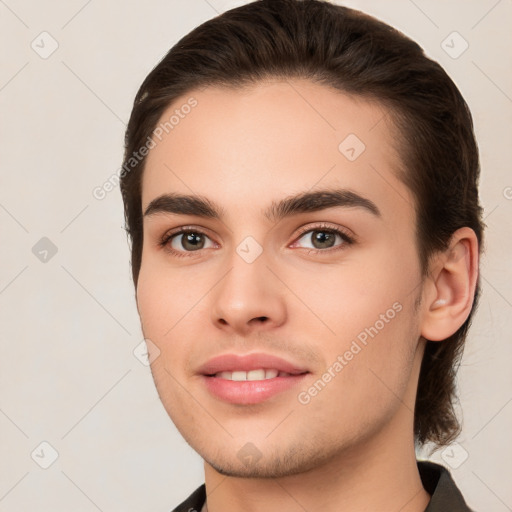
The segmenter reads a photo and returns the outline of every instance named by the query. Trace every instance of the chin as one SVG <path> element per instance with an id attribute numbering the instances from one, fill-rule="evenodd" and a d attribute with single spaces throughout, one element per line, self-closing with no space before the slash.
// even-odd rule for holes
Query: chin
<path id="1" fill-rule="evenodd" d="M 210 465 L 215 471 L 222 475 L 239 478 L 260 478 L 265 479 L 286 477 L 307 472 L 324 463 L 330 458 L 330 454 L 319 453 L 318 447 L 304 446 L 285 448 L 287 453 L 276 453 L 275 449 L 271 451 L 267 448 L 267 456 L 263 453 L 259 453 L 252 443 L 248 443 L 238 451 L 234 458 L 228 458 L 225 453 L 219 453 L 217 457 L 209 457 L 201 454 L 206 463 Z"/>

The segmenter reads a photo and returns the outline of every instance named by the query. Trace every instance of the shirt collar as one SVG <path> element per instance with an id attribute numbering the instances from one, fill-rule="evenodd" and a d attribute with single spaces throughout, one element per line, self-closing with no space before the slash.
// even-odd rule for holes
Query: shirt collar
<path id="1" fill-rule="evenodd" d="M 424 512 L 442 512 L 448 509 L 452 512 L 473 512 L 469 508 L 447 469 L 441 465 L 428 461 L 416 461 L 424 489 L 431 495 L 431 499 L 427 507 Z"/>

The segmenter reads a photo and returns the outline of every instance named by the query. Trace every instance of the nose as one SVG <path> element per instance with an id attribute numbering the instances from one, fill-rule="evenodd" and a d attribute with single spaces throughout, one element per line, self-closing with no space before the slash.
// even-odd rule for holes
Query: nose
<path id="1" fill-rule="evenodd" d="M 212 321 L 218 328 L 238 335 L 245 336 L 256 330 L 267 330 L 281 326 L 286 321 L 285 288 L 282 282 L 276 278 L 276 272 L 269 269 L 267 260 L 262 253 L 255 261 L 248 263 L 235 253 L 229 262 L 228 270 L 220 281 L 212 290 L 210 299 L 212 303 L 211 311 Z"/>

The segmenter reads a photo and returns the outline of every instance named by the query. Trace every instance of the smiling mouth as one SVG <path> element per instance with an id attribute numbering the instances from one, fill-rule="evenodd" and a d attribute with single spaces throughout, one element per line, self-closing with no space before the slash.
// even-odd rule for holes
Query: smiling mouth
<path id="1" fill-rule="evenodd" d="M 274 402 L 278 400 L 291 400 L 290 391 L 301 383 L 310 372 L 305 365 L 297 364 L 272 354 L 254 352 L 249 354 L 226 353 L 214 357 L 197 369 L 197 374 L 201 376 L 201 382 L 210 395 L 221 402 L 242 405 L 260 404 L 275 397 Z"/>

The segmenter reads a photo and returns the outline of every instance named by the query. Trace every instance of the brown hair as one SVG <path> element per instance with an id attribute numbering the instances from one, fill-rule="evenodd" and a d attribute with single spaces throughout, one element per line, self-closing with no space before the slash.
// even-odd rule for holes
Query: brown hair
<path id="1" fill-rule="evenodd" d="M 401 135 L 401 158 L 405 171 L 399 176 L 414 194 L 417 217 L 417 243 L 423 274 L 427 275 L 429 258 L 435 252 L 447 248 L 451 236 L 459 227 L 468 226 L 474 230 L 481 248 L 484 227 L 478 196 L 479 161 L 470 112 L 458 89 L 439 64 L 427 58 L 419 45 L 391 27 L 358 11 L 319 0 L 259 0 L 228 11 L 200 25 L 178 42 L 144 80 L 136 96 L 125 137 L 125 151 L 121 181 L 127 232 L 132 242 L 132 274 L 136 288 L 141 262 L 143 238 L 141 192 L 141 182 L 145 158 L 132 158 L 153 133 L 162 114 L 176 98 L 190 91 L 213 85 L 240 87 L 270 78 L 305 78 L 334 88 L 340 91 L 375 100 L 387 107 Z M 472 316 L 477 304 L 480 288 L 479 280 L 470 316 L 456 333 L 443 342 L 427 342 L 420 373 L 415 410 L 415 439 L 420 445 L 430 441 L 441 446 L 453 440 L 461 430 L 453 406 L 456 395 L 455 376 Z"/>

